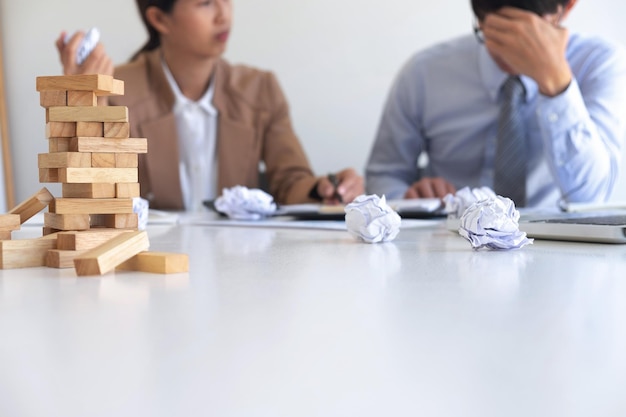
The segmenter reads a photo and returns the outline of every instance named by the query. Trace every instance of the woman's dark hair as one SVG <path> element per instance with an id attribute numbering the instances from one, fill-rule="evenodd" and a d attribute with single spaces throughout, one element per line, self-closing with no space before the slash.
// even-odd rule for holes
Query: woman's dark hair
<path id="1" fill-rule="evenodd" d="M 508 6 L 526 10 L 541 16 L 553 13 L 557 11 L 559 5 L 566 6 L 570 0 L 472 0 L 471 2 L 473 11 L 477 18 L 481 20 L 485 17 L 485 15 L 496 11 L 503 7 Z"/>
<path id="2" fill-rule="evenodd" d="M 151 26 L 146 17 L 146 12 L 149 7 L 155 7 L 166 13 L 170 13 L 172 10 L 177 0 L 135 0 L 142 20 L 148 32 L 148 40 L 141 49 L 136 52 L 132 57 L 131 60 L 136 59 L 139 54 L 153 50 L 160 46 L 160 36 L 157 30 Z"/>

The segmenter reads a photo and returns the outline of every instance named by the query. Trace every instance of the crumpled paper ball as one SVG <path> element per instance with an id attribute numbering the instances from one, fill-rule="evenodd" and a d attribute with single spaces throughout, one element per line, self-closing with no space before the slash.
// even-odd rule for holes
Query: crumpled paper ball
<path id="1" fill-rule="evenodd" d="M 497 197 L 494 191 L 490 188 L 485 186 L 486 187 L 473 188 L 465 187 L 459 190 L 454 194 L 447 194 L 443 199 L 445 206 L 444 210 L 448 215 L 449 217 L 460 218 L 468 207 L 479 201 L 489 199 L 494 199 Z"/>
<path id="2" fill-rule="evenodd" d="M 374 243 L 385 242 L 393 240 L 399 232 L 401 221 L 400 217 L 386 202 L 385 195 L 381 198 L 376 195 L 361 195 L 345 207 L 346 216 L 345 217 L 348 232 L 358 240 L 368 243 Z"/>
<path id="3" fill-rule="evenodd" d="M 133 209 L 133 213 L 136 213 L 138 217 L 138 230 L 145 230 L 147 226 L 149 217 L 149 201 L 143 198 L 139 197 L 135 197 L 132 199 Z"/>
<path id="4" fill-rule="evenodd" d="M 468 240 L 472 245 L 474 249 L 488 249 L 492 250 L 517 249 L 533 243 L 533 239 L 528 239 L 525 232 L 519 231 L 519 212 L 515 207 L 514 202 L 508 198 L 498 196 L 494 198 L 477 201 L 466 209 L 460 220 L 459 234 Z"/>
<path id="5" fill-rule="evenodd" d="M 235 186 L 235 187 L 223 189 L 221 196 L 217 198 L 214 204 L 216 209 L 220 212 L 225 214 L 230 218 L 240 220 L 259 220 L 276 212 L 277 207 L 271 195 L 259 189 L 249 189 L 243 186 Z"/>

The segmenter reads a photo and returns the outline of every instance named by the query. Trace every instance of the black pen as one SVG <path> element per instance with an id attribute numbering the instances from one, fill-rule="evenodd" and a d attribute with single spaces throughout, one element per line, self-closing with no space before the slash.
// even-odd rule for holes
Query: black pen
<path id="1" fill-rule="evenodd" d="M 343 202 L 342 198 L 338 191 L 339 181 L 336 175 L 330 172 L 327 176 L 328 180 L 330 181 L 334 188 L 333 198 L 337 199 L 340 203 L 344 203 Z"/>

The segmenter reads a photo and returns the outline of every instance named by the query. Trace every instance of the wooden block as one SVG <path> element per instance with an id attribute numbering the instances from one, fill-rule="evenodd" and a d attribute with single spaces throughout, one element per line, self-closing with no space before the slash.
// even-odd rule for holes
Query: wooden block
<path id="1" fill-rule="evenodd" d="M 94 107 L 51 107 L 47 109 L 50 122 L 77 122 L 81 121 L 88 122 L 128 122 L 128 110 L 126 106 L 98 106 Z"/>
<path id="2" fill-rule="evenodd" d="M 115 237 L 95 248 L 74 259 L 75 269 L 78 276 L 101 275 L 113 270 L 116 266 L 124 262 L 140 252 L 145 251 L 149 248 L 148 234 L 144 231 L 132 231 L 134 232 L 125 233 Z"/>
<path id="3" fill-rule="evenodd" d="M 47 76 L 37 77 L 36 82 L 36 91 L 60 90 L 73 91 L 91 91 L 100 96 L 113 95 L 124 95 L 123 81 L 119 80 L 115 80 L 112 76 L 99 74 L 83 74 L 79 75 Z"/>
<path id="4" fill-rule="evenodd" d="M 0 269 L 8 269 L 46 266 L 46 258 L 48 250 L 56 248 L 56 234 L 51 234 L 41 238 L 33 239 L 8 240 L 0 241 Z"/>
<path id="5" fill-rule="evenodd" d="M 91 166 L 95 168 L 116 168 L 116 154 L 112 153 L 91 153 Z M 128 167 L 131 168 L 133 167 Z"/>
<path id="6" fill-rule="evenodd" d="M 45 236 L 56 234 L 56 233 L 61 232 L 61 230 L 55 229 L 48 227 L 43 227 L 42 230 L 42 235 Z"/>
<path id="7" fill-rule="evenodd" d="M 63 152 L 67 152 L 69 151 L 70 143 L 70 138 L 50 138 L 48 139 L 49 147 L 49 153 Z"/>
<path id="8" fill-rule="evenodd" d="M 104 137 L 109 138 L 130 138 L 130 124 L 127 122 L 104 122 Z M 80 134 L 76 136 L 99 136 L 97 135 L 80 135 Z"/>
<path id="9" fill-rule="evenodd" d="M 89 214 L 66 214 L 48 213 L 44 213 L 44 227 L 45 227 L 59 231 L 67 231 L 86 230 L 90 229 L 90 218 Z"/>
<path id="10" fill-rule="evenodd" d="M 62 197 L 67 198 L 87 198 L 91 199 L 110 198 L 114 198 L 118 197 L 116 189 L 116 184 L 108 183 L 82 183 L 76 184 L 66 183 L 62 185 Z"/>
<path id="11" fill-rule="evenodd" d="M 103 137 L 104 133 L 104 122 L 76 122 L 76 137 Z"/>
<path id="12" fill-rule="evenodd" d="M 58 91 L 42 91 L 40 94 L 40 106 L 46 108 L 57 106 L 67 106 L 67 92 L 62 90 Z"/>
<path id="13" fill-rule="evenodd" d="M 185 254 L 158 252 L 146 252 L 139 253 L 116 267 L 117 270 L 126 270 L 146 272 L 150 273 L 167 274 L 188 272 L 189 266 L 188 256 Z"/>
<path id="14" fill-rule="evenodd" d="M 138 170 L 135 168 L 58 168 L 58 182 L 67 183 L 131 183 L 138 182 Z"/>
<path id="15" fill-rule="evenodd" d="M 116 198 L 132 198 L 140 196 L 140 183 L 119 183 L 114 185 L 116 190 L 115 195 Z"/>
<path id="16" fill-rule="evenodd" d="M 47 251 L 46 260 L 46 266 L 48 267 L 61 269 L 64 268 L 74 268 L 74 259 L 79 256 L 81 256 L 88 251 L 87 250 L 77 251 L 71 250 L 67 250 L 51 249 Z"/>
<path id="17" fill-rule="evenodd" d="M 46 138 L 59 137 L 76 137 L 76 122 L 46 122 Z"/>
<path id="18" fill-rule="evenodd" d="M 21 224 L 22 224 L 48 206 L 52 202 L 54 198 L 47 188 L 44 187 L 30 197 L 26 200 L 10 210 L 9 213 L 19 215 Z"/>
<path id="19" fill-rule="evenodd" d="M 132 232 L 132 230 L 99 228 L 101 229 L 92 229 L 81 231 L 75 231 L 61 232 L 57 234 L 57 249 L 64 250 L 87 250 L 92 249 L 121 234 Z"/>
<path id="20" fill-rule="evenodd" d="M 124 95 L 124 82 L 121 80 L 113 79 L 112 84 L 112 88 L 109 95 Z"/>
<path id="21" fill-rule="evenodd" d="M 70 152 L 56 152 L 54 153 L 38 154 L 38 168 L 66 168 L 70 167 L 79 168 L 90 168 L 92 165 L 92 156 L 90 153 Z"/>
<path id="22" fill-rule="evenodd" d="M 12 238 L 12 231 L 0 231 L 0 240 L 11 240 Z"/>
<path id="23" fill-rule="evenodd" d="M 88 137 L 76 137 L 71 139 L 70 146 L 70 150 L 78 152 L 96 152 L 131 153 L 147 153 L 147 138 L 128 138 L 124 139 L 114 138 Z"/>
<path id="24" fill-rule="evenodd" d="M 97 106 L 97 98 L 96 94 L 92 91 L 67 91 L 67 106 Z"/>
<path id="25" fill-rule="evenodd" d="M 138 216 L 135 212 L 131 214 L 93 214 L 90 216 L 91 228 L 100 227 L 119 229 L 127 229 L 138 230 Z"/>
<path id="26" fill-rule="evenodd" d="M 19 214 L 0 214 L 0 232 L 9 232 L 15 230 L 19 230 L 21 223 Z"/>
<path id="27" fill-rule="evenodd" d="M 117 168 L 138 168 L 138 154 L 122 153 L 117 153 L 119 154 L 114 154 L 115 166 Z"/>
<path id="28" fill-rule="evenodd" d="M 72 198 L 56 198 L 51 202 L 49 209 L 50 213 L 63 214 L 128 214 L 133 213 L 133 206 L 132 199 L 128 198 L 98 199 Z"/>
<path id="29" fill-rule="evenodd" d="M 43 168 L 45 169 L 39 169 L 39 182 L 44 183 L 56 183 L 60 182 L 59 179 L 59 169 L 55 168 L 47 169 Z"/>

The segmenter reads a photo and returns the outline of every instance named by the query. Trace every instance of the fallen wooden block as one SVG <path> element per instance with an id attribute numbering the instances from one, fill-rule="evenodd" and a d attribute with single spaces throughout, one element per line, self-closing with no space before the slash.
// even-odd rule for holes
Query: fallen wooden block
<path id="1" fill-rule="evenodd" d="M 21 225 L 22 224 L 49 205 L 53 200 L 54 198 L 47 188 L 45 187 L 23 202 L 9 211 L 9 214 L 18 214 L 20 218 Z"/>
<path id="2" fill-rule="evenodd" d="M 90 250 L 98 246 L 123 233 L 128 233 L 132 231 L 128 230 L 103 229 L 91 229 L 80 231 L 65 231 L 57 233 L 57 248 L 49 250 L 46 259 L 46 266 L 54 268 L 74 268 L 74 259 L 85 254 Z"/>
<path id="3" fill-rule="evenodd" d="M 148 234 L 144 231 L 132 231 L 134 232 L 124 233 L 111 239 L 103 244 L 74 259 L 74 264 L 77 275 L 80 276 L 101 275 L 113 270 L 117 266 L 139 253 L 148 249 L 149 245 Z"/>
<path id="4" fill-rule="evenodd" d="M 136 271 L 146 272 L 150 273 L 167 274 L 188 272 L 189 266 L 188 256 L 185 254 L 158 252 L 141 252 L 116 267 L 117 270 Z"/>
<path id="5" fill-rule="evenodd" d="M 40 238 L 32 239 L 8 240 L 0 241 L 0 269 L 9 269 L 33 267 L 46 266 L 47 252 L 51 249 L 55 249 L 57 242 L 55 233 Z"/>
<path id="6" fill-rule="evenodd" d="M 79 251 L 69 250 L 51 249 L 47 251 L 46 260 L 46 266 L 48 267 L 61 269 L 64 268 L 74 268 L 74 259 L 77 257 L 82 255 L 88 251 L 86 250 Z"/>
<path id="7" fill-rule="evenodd" d="M 20 216 L 17 214 L 4 214 L 0 216 L 0 232 L 9 232 L 9 237 L 11 231 L 18 230 L 20 229 L 21 222 L 20 221 Z"/>

